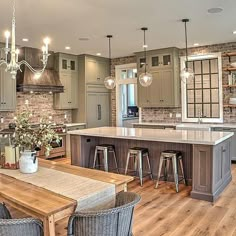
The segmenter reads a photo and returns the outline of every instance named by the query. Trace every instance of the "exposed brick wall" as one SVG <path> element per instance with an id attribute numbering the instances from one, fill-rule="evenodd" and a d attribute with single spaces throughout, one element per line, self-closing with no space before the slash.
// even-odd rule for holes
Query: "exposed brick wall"
<path id="1" fill-rule="evenodd" d="M 181 113 L 181 108 L 142 108 L 142 121 L 147 122 L 181 122 L 181 118 L 176 118 L 176 113 Z M 198 54 L 204 54 L 217 52 L 221 52 L 223 53 L 236 51 L 236 42 L 231 42 L 229 43 L 218 44 L 203 46 L 199 47 L 189 48 L 189 55 Z M 114 76 L 115 65 L 118 65 L 132 63 L 137 61 L 134 55 L 133 57 L 129 57 L 117 58 L 112 60 L 112 72 Z M 224 108 L 224 122 L 229 123 L 236 123 L 236 109 Z M 116 102 L 115 91 L 112 91 L 112 125 L 115 126 L 116 122 Z M 222 77 L 223 77 L 222 83 L 227 85 L 228 79 L 228 73 L 223 71 Z M 225 66 L 229 63 L 228 58 L 222 58 L 222 65 Z M 224 89 L 223 92 L 224 97 L 228 96 L 230 92 L 229 89 Z M 183 48 L 180 52 L 180 56 L 185 55 L 185 51 Z M 236 89 L 231 89 L 231 93 L 236 95 Z M 172 113 L 172 118 L 170 118 L 169 113 Z"/>
<path id="2" fill-rule="evenodd" d="M 50 116 L 52 117 L 52 121 L 58 123 L 64 123 L 65 121 L 69 123 L 71 122 L 71 110 L 54 110 L 53 107 L 53 95 L 51 95 L 47 93 L 37 94 L 33 94 L 17 92 L 17 104 L 16 111 L 12 112 L 0 112 L 0 117 L 4 117 L 4 122 L 5 123 L 1 124 L 1 128 L 6 127 L 7 127 L 10 122 L 14 122 L 14 117 L 16 114 L 21 112 L 27 108 L 24 101 L 28 100 L 29 102 L 28 109 L 32 112 L 33 116 L 32 118 L 32 122 L 37 123 L 39 122 L 40 117 L 45 116 Z M 67 119 L 66 121 L 64 117 L 66 113 L 67 115 Z"/>

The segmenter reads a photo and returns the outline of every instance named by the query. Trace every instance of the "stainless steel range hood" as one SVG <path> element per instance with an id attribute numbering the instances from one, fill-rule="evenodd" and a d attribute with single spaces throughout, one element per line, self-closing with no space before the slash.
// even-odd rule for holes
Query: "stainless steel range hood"
<path id="1" fill-rule="evenodd" d="M 60 81 L 58 72 L 54 70 L 54 53 L 52 52 L 48 52 L 52 55 L 49 56 L 47 65 L 46 69 L 39 79 L 35 79 L 35 74 L 30 71 L 26 66 L 22 66 L 21 68 L 22 72 L 18 71 L 16 79 L 17 79 L 17 91 L 24 92 L 46 92 L 59 93 L 64 92 L 64 88 L 61 82 Z M 34 68 L 42 68 L 41 56 L 42 54 L 40 50 L 38 49 L 25 47 L 20 49 L 21 53 L 20 56 L 20 60 L 26 60 Z"/>

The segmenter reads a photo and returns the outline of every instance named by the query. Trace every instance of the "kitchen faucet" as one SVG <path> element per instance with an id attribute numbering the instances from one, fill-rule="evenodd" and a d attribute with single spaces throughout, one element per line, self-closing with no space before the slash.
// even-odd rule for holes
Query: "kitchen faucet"
<path id="1" fill-rule="evenodd" d="M 202 113 L 200 109 L 198 109 L 198 124 L 201 124 L 202 122 Z"/>

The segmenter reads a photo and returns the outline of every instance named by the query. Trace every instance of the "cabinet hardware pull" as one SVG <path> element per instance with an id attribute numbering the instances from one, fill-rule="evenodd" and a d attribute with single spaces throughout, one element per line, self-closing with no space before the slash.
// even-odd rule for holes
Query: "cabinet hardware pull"
<path id="1" fill-rule="evenodd" d="M 224 149 L 223 148 L 222 153 L 226 152 L 226 149 Z"/>
<path id="2" fill-rule="evenodd" d="M 101 120 L 101 105 L 99 103 L 97 106 L 97 114 L 98 120 Z"/>

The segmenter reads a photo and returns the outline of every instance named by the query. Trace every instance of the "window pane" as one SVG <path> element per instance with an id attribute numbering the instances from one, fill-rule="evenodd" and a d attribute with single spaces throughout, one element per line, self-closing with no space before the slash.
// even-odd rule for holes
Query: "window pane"
<path id="1" fill-rule="evenodd" d="M 218 88 L 219 86 L 219 81 L 218 74 L 212 74 L 211 77 L 211 87 L 214 88 Z"/>
<path id="2" fill-rule="evenodd" d="M 210 76 L 208 75 L 203 75 L 203 88 L 210 88 Z"/>
<path id="3" fill-rule="evenodd" d="M 195 92 L 196 100 L 195 98 L 196 103 L 202 103 L 202 90 L 196 90 Z"/>
<path id="4" fill-rule="evenodd" d="M 213 89 L 211 90 L 212 96 L 212 102 L 214 103 L 218 103 L 219 101 L 219 90 L 217 89 Z"/>
<path id="5" fill-rule="evenodd" d="M 201 61 L 195 61 L 194 64 L 194 73 L 197 74 L 201 74 L 202 73 L 201 68 Z"/>
<path id="6" fill-rule="evenodd" d="M 187 99 L 187 103 L 194 103 L 194 90 L 188 90 L 187 93 L 187 97 L 188 95 Z"/>
<path id="7" fill-rule="evenodd" d="M 203 74 L 210 73 L 209 66 L 209 60 L 203 60 L 202 62 L 203 70 Z"/>
<path id="8" fill-rule="evenodd" d="M 188 114 L 188 117 L 194 118 L 194 104 L 188 104 L 188 112 L 187 110 Z"/>
<path id="9" fill-rule="evenodd" d="M 205 104 L 203 105 L 204 107 L 204 112 L 203 117 L 205 117 L 210 118 L 211 116 L 210 107 L 212 106 L 209 104 Z"/>
<path id="10" fill-rule="evenodd" d="M 219 112 L 220 114 L 219 109 L 219 104 L 212 104 L 212 117 L 218 117 L 220 116 Z"/>
<path id="11" fill-rule="evenodd" d="M 121 79 L 126 79 L 127 77 L 127 71 L 126 70 L 122 70 L 121 73 Z"/>
<path id="12" fill-rule="evenodd" d="M 218 59 L 211 59 L 211 73 L 218 73 Z"/>
<path id="13" fill-rule="evenodd" d="M 210 103 L 210 89 L 204 89 L 203 92 L 203 103 Z"/>
<path id="14" fill-rule="evenodd" d="M 154 56 L 153 58 L 152 56 L 152 66 L 154 67 L 155 66 L 159 66 L 159 57 L 158 56 Z"/>
<path id="15" fill-rule="evenodd" d="M 196 75 L 195 78 L 195 88 L 202 88 L 202 76 L 200 75 Z"/>
<path id="16" fill-rule="evenodd" d="M 188 64 L 188 68 L 191 68 L 193 71 L 193 61 L 190 61 L 186 64 Z"/>

